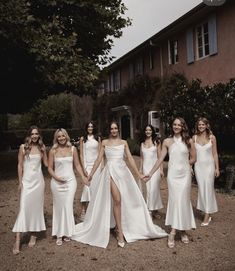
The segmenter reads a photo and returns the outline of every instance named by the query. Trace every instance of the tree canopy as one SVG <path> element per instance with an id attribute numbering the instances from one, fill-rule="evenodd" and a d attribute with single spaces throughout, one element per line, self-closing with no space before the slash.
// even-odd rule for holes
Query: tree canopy
<path id="1" fill-rule="evenodd" d="M 109 53 L 113 43 L 112 37 L 120 37 L 122 33 L 122 28 L 130 24 L 130 20 L 124 17 L 125 7 L 121 0 L 108 1 L 103 0 L 9 0 L 0 2 L 0 37 L 1 47 L 0 51 L 1 61 L 1 83 L 4 87 L 1 93 L 1 112 L 15 111 L 15 112 L 27 109 L 31 106 L 33 102 L 44 95 L 56 93 L 63 91 L 70 91 L 80 95 L 89 94 L 93 91 L 94 82 L 97 80 L 99 72 L 99 65 L 103 65 L 107 63 L 111 60 Z"/>

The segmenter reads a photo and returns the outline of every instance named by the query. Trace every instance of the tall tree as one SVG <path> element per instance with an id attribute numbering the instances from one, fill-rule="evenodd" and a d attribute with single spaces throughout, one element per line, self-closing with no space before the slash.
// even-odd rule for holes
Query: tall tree
<path id="1" fill-rule="evenodd" d="M 2 45 L 0 50 L 1 62 L 0 67 L 1 79 L 1 83 L 5 85 L 4 91 L 1 94 L 1 102 L 0 107 L 2 112 L 11 111 L 18 111 L 26 108 L 31 105 L 34 100 L 41 96 L 62 91 L 71 91 L 78 94 L 90 93 L 93 89 L 94 82 L 97 80 L 99 72 L 99 66 L 105 64 L 110 60 L 109 53 L 113 43 L 112 37 L 120 37 L 122 33 L 121 29 L 130 23 L 129 19 L 124 18 L 125 7 L 121 0 L 108 1 L 103 0 L 9 0 L 0 2 L 0 41 Z"/>

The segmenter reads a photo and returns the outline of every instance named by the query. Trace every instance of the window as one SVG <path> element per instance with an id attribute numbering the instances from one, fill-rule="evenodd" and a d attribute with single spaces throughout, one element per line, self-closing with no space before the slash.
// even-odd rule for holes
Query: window
<path id="1" fill-rule="evenodd" d="M 197 58 L 202 58 L 209 55 L 210 54 L 209 45 L 209 37 L 208 22 L 206 22 L 196 27 L 196 31 L 197 47 Z"/>
<path id="2" fill-rule="evenodd" d="M 137 75 L 143 75 L 143 60 L 144 59 L 140 58 L 136 61 L 135 65 L 134 74 Z"/>
<path id="3" fill-rule="evenodd" d="M 178 63 L 179 59 L 178 54 L 178 41 L 176 40 L 169 40 L 168 43 L 168 50 L 169 60 L 169 64 L 174 64 Z"/>

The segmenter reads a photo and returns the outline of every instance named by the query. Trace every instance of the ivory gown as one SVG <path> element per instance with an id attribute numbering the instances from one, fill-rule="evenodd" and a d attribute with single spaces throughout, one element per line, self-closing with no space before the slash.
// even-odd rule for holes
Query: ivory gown
<path id="1" fill-rule="evenodd" d="M 72 239 L 89 245 L 106 248 L 109 242 L 110 228 L 115 226 L 112 213 L 112 200 L 110 184 L 110 179 L 111 177 L 119 189 L 121 196 L 121 216 L 123 233 L 127 242 L 133 242 L 140 239 L 160 238 L 167 236 L 166 232 L 156 225 L 153 224 L 143 197 L 139 189 L 133 176 L 127 166 L 124 160 L 124 151 L 125 145 L 119 145 L 117 146 L 105 146 L 105 153 L 107 160 L 107 162 L 99 178 L 99 184 L 97 185 L 96 194 L 91 199 L 85 217 L 84 222 L 80 223 L 75 226 L 75 230 Z"/>
<path id="2" fill-rule="evenodd" d="M 153 210 L 157 210 L 163 208 L 163 206 L 160 193 L 160 180 L 161 182 L 160 170 L 157 170 L 153 175 L 151 179 L 146 183 L 147 192 L 146 199 L 148 209 L 152 211 Z M 149 173 L 158 159 L 157 154 L 157 147 L 158 146 L 154 145 L 149 148 L 144 147 L 143 142 L 141 145 L 141 149 L 143 156 L 143 174 L 145 175 Z"/>
<path id="3" fill-rule="evenodd" d="M 88 174 L 90 173 L 94 164 L 94 163 L 98 156 L 99 150 L 99 144 L 97 140 L 95 140 L 94 136 L 88 136 L 87 139 L 87 141 L 83 143 L 83 152 L 84 162 L 84 166 Z M 81 202 L 89 202 L 92 194 L 95 190 L 96 182 L 94 181 L 95 182 L 92 181 L 90 186 L 89 187 L 85 185 L 84 185 L 81 198 Z M 96 181 L 101 171 L 101 167 L 99 165 L 99 167 L 96 171 L 93 178 Z"/>
<path id="4" fill-rule="evenodd" d="M 20 209 L 14 226 L 12 232 L 36 232 L 46 230 L 44 216 L 44 212 L 43 208 L 44 202 L 44 191 L 45 185 L 43 176 L 41 168 L 41 154 L 29 154 L 29 156 L 25 156 L 23 164 L 23 175 L 22 179 L 23 187 L 21 191 L 20 202 Z"/>
<path id="5" fill-rule="evenodd" d="M 189 230 L 196 227 L 194 216 L 191 203 L 191 171 L 189 161 L 189 152 L 186 143 L 182 142 L 182 138 L 173 137 L 174 142 L 169 148 L 169 154 L 168 173 L 167 177 L 168 187 L 168 193 L 169 193 L 165 225 L 171 225 L 172 228 L 180 230 Z"/>
<path id="6" fill-rule="evenodd" d="M 73 168 L 73 151 L 74 147 L 72 147 L 72 156 L 58 157 L 54 156 L 55 174 L 60 177 L 68 181 L 65 183 L 61 183 L 57 181 L 52 178 L 51 181 L 51 187 L 53 198 L 53 213 L 52 232 L 52 236 L 57 236 L 57 238 L 65 236 L 67 237 L 71 237 L 74 231 L 75 222 L 74 218 L 73 209 L 73 203 L 76 190 L 77 186 L 77 182 L 75 176 Z"/>
<path id="7" fill-rule="evenodd" d="M 212 144 L 211 140 L 206 144 L 205 145 L 201 145 L 196 142 L 196 136 L 195 138 L 195 144 L 197 156 L 197 160 L 195 164 L 195 175 L 197 180 L 198 186 L 198 194 L 197 209 L 201 210 L 206 213 L 208 213 L 208 214 L 217 212 L 218 210 L 215 193 L 214 188 L 215 165 L 215 164 L 212 152 Z"/>

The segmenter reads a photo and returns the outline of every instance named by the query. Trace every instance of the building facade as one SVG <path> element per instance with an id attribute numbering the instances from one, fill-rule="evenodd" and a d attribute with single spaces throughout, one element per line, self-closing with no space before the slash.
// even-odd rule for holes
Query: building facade
<path id="1" fill-rule="evenodd" d="M 114 62 L 106 68 L 106 79 L 103 83 L 99 93 L 117 92 L 124 87 L 136 76 L 145 74 L 154 77 L 164 78 L 174 73 L 183 73 L 188 80 L 196 79 L 200 79 L 203 85 L 211 85 L 220 82 L 224 83 L 235 77 L 235 1 L 231 0 L 227 0 L 222 6 L 208 6 L 202 3 L 197 6 L 184 15 Z M 122 112 L 119 117 L 117 110 L 117 116 L 121 125 L 120 117 L 126 116 L 123 112 L 123 107 L 120 107 Z M 130 117 L 131 122 L 131 114 L 127 113 Z"/>

